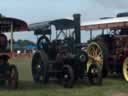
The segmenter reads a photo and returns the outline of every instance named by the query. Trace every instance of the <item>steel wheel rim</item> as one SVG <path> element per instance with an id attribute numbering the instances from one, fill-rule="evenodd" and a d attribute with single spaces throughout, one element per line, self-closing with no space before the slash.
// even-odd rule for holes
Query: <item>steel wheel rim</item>
<path id="1" fill-rule="evenodd" d="M 43 80 L 42 69 L 41 62 L 40 60 L 40 64 L 39 62 L 36 66 L 36 71 L 35 75 L 38 76 L 39 76 L 39 80 Z"/>
<path id="2" fill-rule="evenodd" d="M 16 87 L 16 84 L 17 80 L 16 80 L 17 78 L 16 74 L 17 76 L 15 69 L 13 69 L 11 70 L 10 79 L 11 87 L 14 88 Z"/>
<path id="3" fill-rule="evenodd" d="M 103 53 L 101 48 L 98 44 L 94 43 L 92 43 L 92 45 L 91 43 L 87 49 L 87 51 L 89 58 L 89 59 L 87 63 L 88 65 L 89 63 L 89 65 L 94 63 L 95 64 L 100 65 L 101 69 L 103 66 Z"/>
<path id="4" fill-rule="evenodd" d="M 42 76 L 42 69 L 43 69 L 43 66 L 42 66 L 43 65 L 43 62 L 41 61 L 41 59 L 39 55 L 34 56 L 34 58 L 35 60 L 34 60 L 34 65 L 33 65 L 33 74 L 35 79 L 39 78 L 39 80 L 42 80 L 43 79 L 43 76 Z M 36 57 L 37 56 L 37 57 Z"/>
<path id="5" fill-rule="evenodd" d="M 90 72 L 91 74 L 91 78 L 92 78 L 94 83 L 96 83 L 98 80 L 98 69 L 96 67 L 92 67 Z"/>
<path id="6" fill-rule="evenodd" d="M 128 58 L 124 61 L 123 66 L 123 74 L 126 81 L 128 81 Z"/>
<path id="7" fill-rule="evenodd" d="M 63 76 L 64 78 L 64 82 L 69 82 L 71 78 L 70 76 L 70 72 L 69 74 L 68 69 L 66 69 L 65 67 Z"/>

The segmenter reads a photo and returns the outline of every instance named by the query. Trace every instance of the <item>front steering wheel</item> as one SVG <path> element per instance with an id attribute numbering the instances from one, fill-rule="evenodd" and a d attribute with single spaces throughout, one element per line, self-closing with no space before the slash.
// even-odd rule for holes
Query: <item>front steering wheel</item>
<path id="1" fill-rule="evenodd" d="M 44 35 L 40 37 L 37 42 L 37 47 L 38 49 L 42 49 L 47 50 L 50 43 L 50 41 L 47 36 L 44 36 Z"/>

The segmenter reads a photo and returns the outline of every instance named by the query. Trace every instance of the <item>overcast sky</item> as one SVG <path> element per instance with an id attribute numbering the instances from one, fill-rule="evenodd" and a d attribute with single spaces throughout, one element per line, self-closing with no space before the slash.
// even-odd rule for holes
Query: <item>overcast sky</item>
<path id="1" fill-rule="evenodd" d="M 102 17 L 106 17 L 110 16 L 114 17 L 117 13 L 121 12 L 125 12 L 128 11 L 128 0 L 1 0 L 0 5 L 0 11 L 3 15 L 11 17 L 15 17 L 26 21 L 28 24 L 36 22 L 51 20 L 59 18 L 68 17 L 72 17 L 72 14 L 76 13 L 80 13 L 82 17 L 81 16 L 81 21 L 83 22 L 91 20 L 95 20 Z M 17 39 L 22 37 L 22 39 L 27 39 L 36 40 L 35 36 L 32 35 L 34 34 L 27 33 L 26 35 L 17 33 L 13 36 Z"/>

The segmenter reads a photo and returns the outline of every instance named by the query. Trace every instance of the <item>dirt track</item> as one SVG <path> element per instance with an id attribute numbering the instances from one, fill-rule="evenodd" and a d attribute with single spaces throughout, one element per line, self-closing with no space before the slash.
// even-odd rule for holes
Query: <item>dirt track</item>
<path id="1" fill-rule="evenodd" d="M 116 92 L 118 93 L 113 93 L 112 96 L 128 96 L 128 93 L 122 92 Z"/>

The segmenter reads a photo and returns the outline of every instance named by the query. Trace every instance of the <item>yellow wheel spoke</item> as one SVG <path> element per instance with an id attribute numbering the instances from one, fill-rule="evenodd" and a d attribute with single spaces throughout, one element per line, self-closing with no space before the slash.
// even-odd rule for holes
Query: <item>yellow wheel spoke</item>
<path id="1" fill-rule="evenodd" d="M 95 52 L 96 55 L 98 56 L 100 52 L 101 52 L 99 48 L 97 48 Z"/>
<path id="2" fill-rule="evenodd" d="M 102 51 L 99 46 L 94 43 L 95 44 L 90 45 L 87 52 L 88 52 L 89 59 L 92 59 L 94 63 L 95 62 L 97 64 L 103 64 L 103 58 Z"/>
<path id="3" fill-rule="evenodd" d="M 89 53 L 92 54 L 93 54 L 94 50 L 93 46 L 91 49 L 90 47 Z"/>
<path id="4" fill-rule="evenodd" d="M 102 57 L 102 52 L 100 52 L 99 51 L 98 56 Z"/>
<path id="5" fill-rule="evenodd" d="M 127 61 L 128 63 L 128 59 L 127 57 L 124 61 L 123 66 L 123 75 L 126 81 L 128 81 L 128 65 Z"/>

